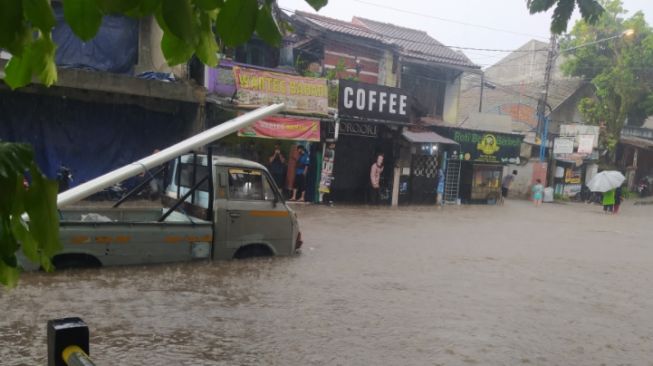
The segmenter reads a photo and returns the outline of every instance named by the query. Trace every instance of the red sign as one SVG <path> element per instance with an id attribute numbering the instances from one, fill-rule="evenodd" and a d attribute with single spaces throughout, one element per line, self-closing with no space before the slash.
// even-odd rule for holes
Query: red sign
<path id="1" fill-rule="evenodd" d="M 287 117 L 267 117 L 256 122 L 251 126 L 240 130 L 238 135 L 244 137 L 252 137 L 289 140 L 306 141 L 320 141 L 320 128 L 319 121 L 308 119 L 302 119 Z"/>

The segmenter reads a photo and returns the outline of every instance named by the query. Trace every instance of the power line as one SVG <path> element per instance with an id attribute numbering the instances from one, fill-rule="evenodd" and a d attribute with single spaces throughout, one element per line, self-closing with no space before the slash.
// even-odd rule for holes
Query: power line
<path id="1" fill-rule="evenodd" d="M 484 29 L 489 30 L 516 35 L 526 36 L 528 37 L 542 39 L 548 39 L 542 36 L 524 33 L 498 28 L 477 24 L 469 23 L 461 21 L 439 17 L 431 15 L 407 10 L 379 4 L 371 2 L 360 0 L 353 0 L 353 1 L 364 4 L 376 7 L 399 12 L 423 17 L 466 26 Z"/>
<path id="2" fill-rule="evenodd" d="M 434 47 L 439 47 L 451 49 L 465 50 L 487 52 L 522 53 L 531 53 L 535 51 L 531 50 L 511 49 L 500 49 L 478 48 L 462 46 L 446 45 L 440 43 L 433 39 L 434 42 L 425 42 L 412 39 L 376 33 L 366 28 L 361 28 L 346 24 L 348 22 L 333 19 L 319 15 L 318 21 L 359 32 L 364 31 L 368 31 L 382 38 L 393 40 L 399 40 L 409 42 L 415 44 L 426 45 Z M 284 8 L 279 8 L 282 10 L 296 15 L 296 11 Z M 300 13 L 299 16 L 303 16 Z M 310 16 L 307 18 L 311 19 Z M 339 22 L 334 22 L 334 20 Z"/>

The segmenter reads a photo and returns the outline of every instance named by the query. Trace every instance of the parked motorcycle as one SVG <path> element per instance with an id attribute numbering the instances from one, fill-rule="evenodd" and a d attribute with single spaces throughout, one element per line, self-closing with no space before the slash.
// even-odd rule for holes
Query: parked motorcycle
<path id="1" fill-rule="evenodd" d="M 642 178 L 639 182 L 637 186 L 637 190 L 639 197 L 643 198 L 651 195 L 651 188 L 653 185 L 653 176 L 647 176 Z"/>

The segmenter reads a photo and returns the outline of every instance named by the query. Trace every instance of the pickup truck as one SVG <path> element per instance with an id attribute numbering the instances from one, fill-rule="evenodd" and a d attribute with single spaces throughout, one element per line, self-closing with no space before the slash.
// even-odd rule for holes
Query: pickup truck
<path id="1" fill-rule="evenodd" d="M 52 259 L 56 268 L 87 267 L 173 262 L 197 260 L 242 258 L 254 256 L 291 255 L 298 251 L 302 243 L 296 214 L 288 207 L 268 171 L 263 165 L 242 159 L 194 154 L 187 154 L 174 159 L 171 183 L 167 188 L 164 201 L 173 205 L 169 208 L 101 208 L 85 207 L 65 208 L 60 210 L 60 234 L 63 250 Z M 27 261 L 21 260 L 25 269 L 36 269 Z M 209 170 L 208 160 L 213 160 Z"/>

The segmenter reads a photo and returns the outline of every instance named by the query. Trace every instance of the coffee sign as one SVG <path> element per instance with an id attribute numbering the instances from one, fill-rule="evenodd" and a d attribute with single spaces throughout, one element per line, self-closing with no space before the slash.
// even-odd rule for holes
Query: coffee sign
<path id="1" fill-rule="evenodd" d="M 340 117 L 349 117 L 367 119 L 383 120 L 401 122 L 409 122 L 410 99 L 408 95 L 404 90 L 397 88 L 393 88 L 379 85 L 356 82 L 348 80 L 339 80 L 338 113 Z"/>

